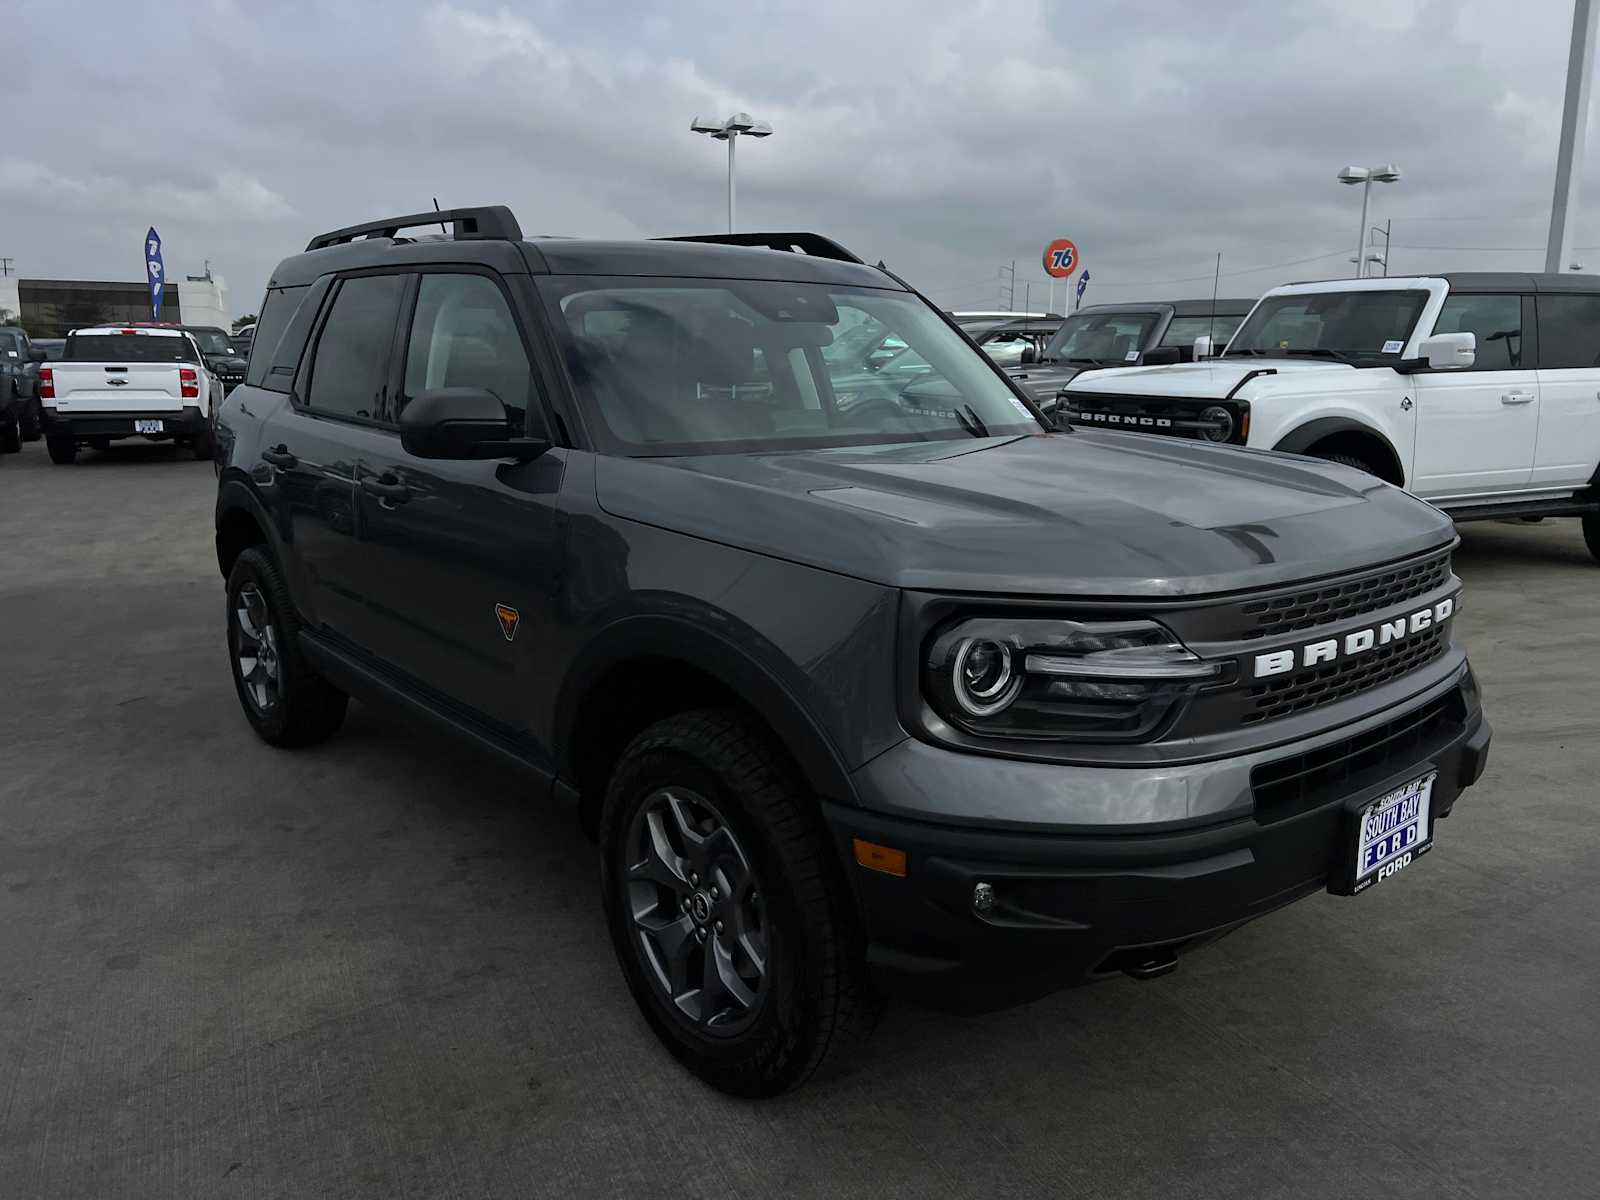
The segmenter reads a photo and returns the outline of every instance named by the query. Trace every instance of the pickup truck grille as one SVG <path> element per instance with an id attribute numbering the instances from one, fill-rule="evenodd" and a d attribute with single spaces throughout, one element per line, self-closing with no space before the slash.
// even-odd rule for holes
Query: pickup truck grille
<path id="1" fill-rule="evenodd" d="M 1242 636 L 1251 639 L 1277 636 L 1359 616 L 1421 596 L 1442 586 L 1450 577 L 1451 552 L 1444 551 L 1424 559 L 1312 588 L 1248 602 L 1239 610 L 1246 621 Z"/>

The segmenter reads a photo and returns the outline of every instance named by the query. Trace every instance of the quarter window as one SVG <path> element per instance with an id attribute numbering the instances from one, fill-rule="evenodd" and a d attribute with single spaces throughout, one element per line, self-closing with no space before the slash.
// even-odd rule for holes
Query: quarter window
<path id="1" fill-rule="evenodd" d="M 1475 360 L 1471 370 L 1482 371 L 1517 369 L 1523 366 L 1523 342 L 1521 326 L 1522 300 L 1520 295 L 1451 294 L 1446 300 L 1434 327 L 1434 334 L 1469 332 L 1474 334 L 1476 342 Z"/>
<path id="2" fill-rule="evenodd" d="M 1539 365 L 1544 368 L 1600 367 L 1600 295 L 1566 294 L 1542 294 L 1537 297 L 1539 348 Z"/>
<path id="3" fill-rule="evenodd" d="M 483 275 L 429 273 L 422 275 L 408 342 L 404 391 L 397 407 L 403 409 L 406 399 L 437 389 L 467 387 L 489 390 L 504 404 L 514 437 L 522 437 L 533 379 L 530 363 L 505 297 L 491 279 Z"/>
<path id="4" fill-rule="evenodd" d="M 345 279 L 341 284 L 320 335 L 312 364 L 308 397 L 308 405 L 324 412 L 376 421 L 392 420 L 388 404 L 388 379 L 393 336 L 405 280 L 403 275 L 374 275 Z"/>

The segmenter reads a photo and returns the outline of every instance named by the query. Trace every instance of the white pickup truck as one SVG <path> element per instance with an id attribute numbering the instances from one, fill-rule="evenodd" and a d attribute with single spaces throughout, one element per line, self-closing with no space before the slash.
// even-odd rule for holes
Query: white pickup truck
<path id="1" fill-rule="evenodd" d="M 1433 503 L 1459 520 L 1490 518 L 1580 516 L 1590 551 L 1600 552 L 1600 275 L 1477 273 L 1300 283 L 1274 289 L 1259 300 L 1219 358 L 1183 365 L 1103 370 L 1077 377 L 1058 394 L 1061 417 L 1071 424 L 1195 438 L 1314 456 L 1360 468 Z"/>
<path id="2" fill-rule="evenodd" d="M 47 448 L 54 464 L 73 463 L 82 444 L 103 450 L 113 440 L 137 437 L 188 444 L 196 458 L 209 459 L 213 454 L 213 416 L 224 395 L 221 381 L 212 373 L 192 335 L 175 327 L 91 327 L 73 331 L 66 340 L 62 359 L 40 368 L 39 391 Z"/>

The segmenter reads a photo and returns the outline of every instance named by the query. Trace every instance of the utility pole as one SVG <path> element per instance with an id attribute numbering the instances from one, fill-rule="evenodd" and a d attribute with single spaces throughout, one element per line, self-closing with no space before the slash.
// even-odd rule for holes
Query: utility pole
<path id="1" fill-rule="evenodd" d="M 11 266 L 14 261 L 12 257 L 0 257 L 0 276 L 8 277 L 11 273 Z"/>
<path id="2" fill-rule="evenodd" d="M 1567 267 L 1575 231 L 1595 44 L 1597 10 L 1592 6 L 1592 0 L 1575 0 L 1573 25 L 1569 54 L 1564 109 L 1560 134 L 1545 271 L 1558 273 Z"/>
<path id="3" fill-rule="evenodd" d="M 1010 282 L 1008 305 L 1008 311 L 1015 311 L 1014 295 L 1015 289 L 1015 260 L 1012 260 L 1009 270 Z"/>

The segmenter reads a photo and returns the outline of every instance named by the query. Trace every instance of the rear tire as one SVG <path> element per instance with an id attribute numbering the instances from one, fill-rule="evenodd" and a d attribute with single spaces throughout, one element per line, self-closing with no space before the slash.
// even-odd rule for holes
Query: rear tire
<path id="1" fill-rule="evenodd" d="M 77 457 L 77 445 L 70 437 L 46 436 L 47 451 L 53 464 L 60 465 L 71 465 Z"/>
<path id="2" fill-rule="evenodd" d="M 615 953 L 640 1010 L 666 1048 L 688 1069 L 715 1088 L 738 1097 L 769 1097 L 795 1088 L 825 1066 L 840 1063 L 870 1026 L 873 1013 L 862 938 L 832 849 L 808 792 L 782 749 L 762 726 L 737 709 L 702 709 L 668 718 L 646 729 L 624 750 L 607 788 L 600 828 L 603 897 Z"/>
<path id="3" fill-rule="evenodd" d="M 15 453 L 20 451 L 22 442 L 19 418 L 13 418 L 0 428 L 0 453 Z"/>
<path id="4" fill-rule="evenodd" d="M 287 748 L 309 745 L 324 739 L 340 728 L 349 698 L 318 675 L 301 654 L 298 637 L 301 626 L 276 565 L 264 548 L 252 547 L 242 551 L 230 572 L 227 587 L 227 636 L 232 676 L 246 719 L 259 737 L 270 745 Z"/>
<path id="5" fill-rule="evenodd" d="M 1582 528 L 1586 544 L 1592 556 L 1600 563 L 1600 514 L 1592 513 L 1582 516 Z"/>
<path id="6" fill-rule="evenodd" d="M 24 442 L 35 442 L 41 439 L 43 432 L 42 410 L 38 398 L 34 397 L 30 401 L 25 411 L 21 427 L 21 437 Z"/>
<path id="7" fill-rule="evenodd" d="M 215 442 L 211 431 L 208 429 L 191 437 L 189 445 L 195 459 L 205 461 L 214 459 Z"/>

